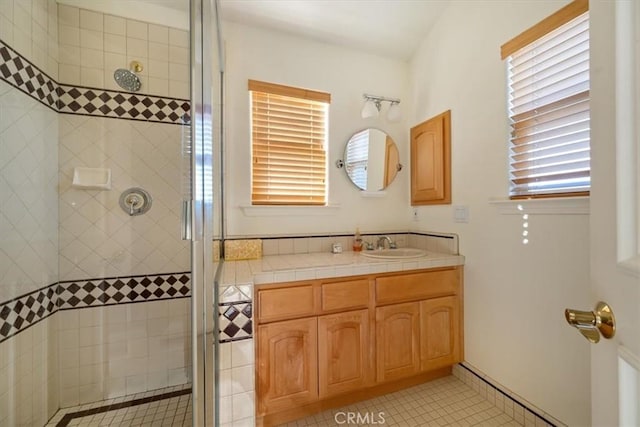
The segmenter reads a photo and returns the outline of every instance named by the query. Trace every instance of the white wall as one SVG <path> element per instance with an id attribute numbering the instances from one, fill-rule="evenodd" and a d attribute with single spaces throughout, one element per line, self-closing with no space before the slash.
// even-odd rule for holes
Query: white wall
<path id="1" fill-rule="evenodd" d="M 370 55 L 340 47 L 304 40 L 282 33 L 251 28 L 225 21 L 223 34 L 226 48 L 226 116 L 226 172 L 227 236 L 312 234 L 317 233 L 353 233 L 358 226 L 362 232 L 402 230 L 409 226 L 404 220 L 409 202 L 408 175 L 407 168 L 400 172 L 383 198 L 363 198 L 358 190 L 348 179 L 344 170 L 335 168 L 335 161 L 343 157 L 344 146 L 353 133 L 367 127 L 376 127 L 387 131 L 395 141 L 399 149 L 401 162 L 407 167 L 409 158 L 408 129 L 404 122 L 389 124 L 384 117 L 386 103 L 380 118 L 362 119 L 360 115 L 364 93 L 407 99 L 407 63 Z M 328 215 L 314 216 L 301 215 L 290 209 L 280 216 L 245 216 L 240 206 L 250 206 L 250 144 L 248 79 L 252 79 L 318 90 L 331 93 L 329 144 L 329 203 L 340 205 Z"/>
<path id="2" fill-rule="evenodd" d="M 452 109 L 452 204 L 469 206 L 470 220 L 468 224 L 455 224 L 452 219 L 452 206 L 420 207 L 417 229 L 453 232 L 460 234 L 460 252 L 466 256 L 465 275 L 465 359 L 472 365 L 551 415 L 570 425 L 590 425 L 589 343 L 565 323 L 563 315 L 565 307 L 588 308 L 592 304 L 589 293 L 589 215 L 530 215 L 530 244 L 522 245 L 522 218 L 518 215 L 502 215 L 488 199 L 507 196 L 507 137 L 505 65 L 500 58 L 500 45 L 564 5 L 566 1 L 477 2 L 471 1 L 455 1 L 443 14 L 411 62 L 410 127 L 448 109 Z"/>

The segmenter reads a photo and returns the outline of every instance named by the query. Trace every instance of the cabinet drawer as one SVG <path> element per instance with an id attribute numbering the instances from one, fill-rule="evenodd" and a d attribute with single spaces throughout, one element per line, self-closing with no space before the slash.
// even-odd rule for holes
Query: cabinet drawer
<path id="1" fill-rule="evenodd" d="M 313 288 L 310 283 L 309 285 L 286 287 L 288 288 L 267 289 L 258 291 L 258 322 L 264 322 L 314 315 L 314 305 Z"/>
<path id="2" fill-rule="evenodd" d="M 332 283 L 325 283 L 321 285 L 321 294 L 322 310 L 326 312 L 335 310 L 357 308 L 367 308 L 369 300 L 369 281 L 366 279 L 347 281 Z"/>
<path id="3" fill-rule="evenodd" d="M 451 270 L 444 270 L 377 278 L 376 281 L 376 304 L 383 304 L 424 299 L 441 296 L 452 295 L 457 293 L 459 288 L 459 277 L 458 270 L 453 269 Z"/>

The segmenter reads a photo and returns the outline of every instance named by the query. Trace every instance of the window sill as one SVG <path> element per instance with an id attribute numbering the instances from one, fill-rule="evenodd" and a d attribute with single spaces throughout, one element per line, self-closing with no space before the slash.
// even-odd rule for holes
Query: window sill
<path id="1" fill-rule="evenodd" d="M 341 206 L 333 204 L 325 206 L 261 206 L 249 205 L 239 206 L 245 216 L 250 217 L 281 216 L 320 216 L 335 215 Z"/>
<path id="2" fill-rule="evenodd" d="M 590 211 L 590 200 L 588 196 L 582 197 L 547 198 L 514 200 L 506 199 L 490 199 L 489 203 L 497 208 L 499 213 L 505 215 L 538 214 L 567 215 L 589 215 Z"/>

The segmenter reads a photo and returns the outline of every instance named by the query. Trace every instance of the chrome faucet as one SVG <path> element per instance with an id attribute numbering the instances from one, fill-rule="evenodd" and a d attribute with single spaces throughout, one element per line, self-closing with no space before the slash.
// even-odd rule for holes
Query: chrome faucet
<path id="1" fill-rule="evenodd" d="M 396 243 L 392 241 L 392 239 L 388 236 L 385 235 L 380 237 L 379 238 L 377 242 L 377 249 L 384 249 L 384 242 L 387 241 L 388 243 L 389 249 L 396 249 L 397 247 Z"/>

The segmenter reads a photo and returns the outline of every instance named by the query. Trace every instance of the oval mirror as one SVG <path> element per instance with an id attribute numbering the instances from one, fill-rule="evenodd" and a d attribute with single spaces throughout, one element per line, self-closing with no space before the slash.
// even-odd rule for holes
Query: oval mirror
<path id="1" fill-rule="evenodd" d="M 398 150 L 394 141 L 386 132 L 373 128 L 368 128 L 354 134 L 346 144 L 344 156 L 344 166 L 349 179 L 360 189 L 366 191 L 377 191 L 385 189 L 393 180 L 400 169 Z"/>

